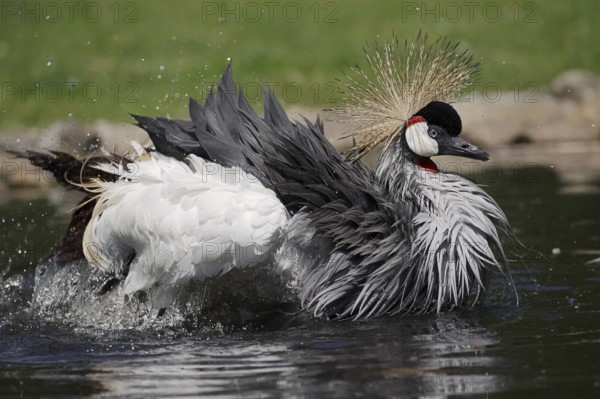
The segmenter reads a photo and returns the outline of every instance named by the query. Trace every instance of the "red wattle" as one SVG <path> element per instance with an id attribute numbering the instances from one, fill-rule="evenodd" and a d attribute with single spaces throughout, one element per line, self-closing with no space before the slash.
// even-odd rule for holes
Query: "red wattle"
<path id="1" fill-rule="evenodd" d="M 426 171 L 427 171 L 431 173 L 436 173 L 438 172 L 438 168 L 436 164 L 429 158 L 419 157 L 415 163 L 418 166 Z"/>

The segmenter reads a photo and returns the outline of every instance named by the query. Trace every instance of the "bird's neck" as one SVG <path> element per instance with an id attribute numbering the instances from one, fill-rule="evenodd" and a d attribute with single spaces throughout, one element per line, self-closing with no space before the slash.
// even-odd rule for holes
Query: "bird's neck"
<path id="1" fill-rule="evenodd" d="M 425 179 L 438 179 L 437 175 L 439 171 L 436 164 L 430 158 L 420 157 L 411 152 L 400 138 L 382 150 L 379 156 L 376 168 L 376 174 L 383 188 L 398 202 L 404 202 L 415 203 L 413 196 L 418 196 L 421 188 L 430 185 L 423 185 L 419 183 Z"/>

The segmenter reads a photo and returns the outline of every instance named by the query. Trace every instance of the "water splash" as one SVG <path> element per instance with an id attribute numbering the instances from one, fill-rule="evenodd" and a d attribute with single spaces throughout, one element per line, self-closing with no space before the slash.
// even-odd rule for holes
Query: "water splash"
<path id="1" fill-rule="evenodd" d="M 168 308 L 160 307 L 165 290 L 157 287 L 128 296 L 123 293 L 123 284 L 118 284 L 107 293 L 102 294 L 102 289 L 109 278 L 105 273 L 91 266 L 85 260 L 60 267 L 52 262 L 45 262 L 37 267 L 31 309 L 44 320 L 79 326 L 110 330 L 167 331 L 184 331 L 193 332 L 219 329 L 223 326 L 233 329 L 243 328 L 286 316 L 287 312 L 298 311 L 297 294 L 290 286 L 290 277 L 273 271 L 272 265 L 266 264 L 259 267 L 233 270 L 226 275 L 203 282 L 194 282 L 171 290 L 173 295 Z"/>

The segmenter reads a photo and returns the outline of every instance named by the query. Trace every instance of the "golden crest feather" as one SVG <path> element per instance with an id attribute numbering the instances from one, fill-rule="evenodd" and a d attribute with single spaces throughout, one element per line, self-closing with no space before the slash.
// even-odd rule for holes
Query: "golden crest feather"
<path id="1" fill-rule="evenodd" d="M 357 160 L 380 143 L 386 145 L 401 132 L 406 120 L 431 101 L 456 102 L 467 88 L 472 85 L 479 66 L 467 51 L 457 53 L 458 43 L 452 43 L 446 38 L 439 39 L 428 46 L 428 35 L 419 33 L 413 42 L 406 41 L 401 45 L 396 35 L 382 45 L 375 42 L 364 47 L 367 63 L 366 70 L 356 66 L 350 68 L 342 89 L 344 106 L 332 109 L 343 118 L 338 122 L 349 122 L 357 126 L 344 137 L 358 137 L 358 142 L 348 152 L 353 154 L 352 159 Z"/>

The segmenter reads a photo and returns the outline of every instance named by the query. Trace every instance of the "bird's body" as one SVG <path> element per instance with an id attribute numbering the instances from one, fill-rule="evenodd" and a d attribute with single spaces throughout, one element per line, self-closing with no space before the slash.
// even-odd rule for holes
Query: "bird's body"
<path id="1" fill-rule="evenodd" d="M 62 250 L 72 252 L 70 260 L 80 255 L 124 283 L 125 294 L 157 287 L 163 293 L 162 304 L 168 306 L 169 294 L 190 281 L 217 277 L 226 279 L 228 270 L 265 264 L 292 277 L 302 307 L 319 317 L 361 319 L 393 313 L 439 311 L 463 304 L 472 293 L 477 303 L 484 295 L 489 270 L 501 267 L 503 257 L 500 233 L 510 234 L 509 224 L 497 204 L 479 186 L 460 176 L 439 171 L 429 157 L 440 154 L 454 154 L 485 160 L 488 154 L 458 138 L 460 119 L 450 105 L 436 101 L 435 93 L 420 93 L 417 109 L 395 119 L 380 117 L 384 122 L 379 127 L 366 118 L 367 139 L 355 148 L 359 155 L 379 142 L 385 143 L 374 172 L 358 161 L 347 162 L 325 138 L 321 122 L 292 123 L 271 93 L 266 94 L 264 118 L 259 117 L 235 88 L 229 67 L 216 91 L 203 105 L 190 101 L 191 122 L 137 117 L 139 126 L 148 132 L 154 147 L 146 150 L 137 144 L 135 156 L 95 158 L 86 163 L 64 154 L 20 153 L 36 164 L 54 172 L 60 182 L 85 189 L 89 198 L 74 217 Z"/>

